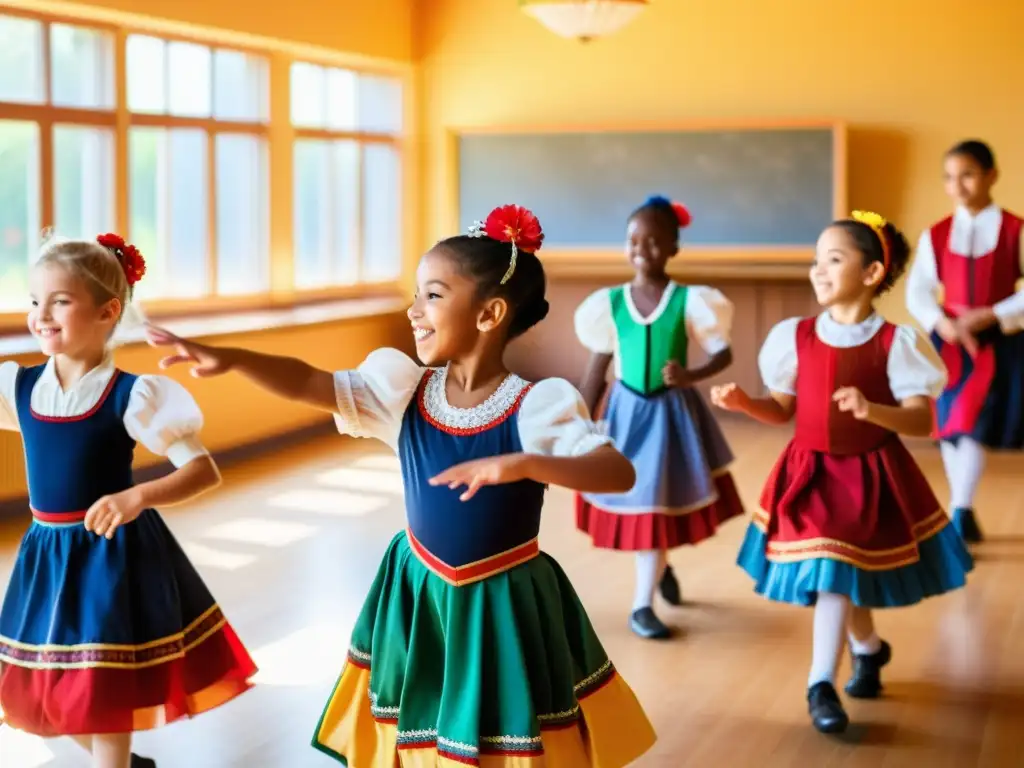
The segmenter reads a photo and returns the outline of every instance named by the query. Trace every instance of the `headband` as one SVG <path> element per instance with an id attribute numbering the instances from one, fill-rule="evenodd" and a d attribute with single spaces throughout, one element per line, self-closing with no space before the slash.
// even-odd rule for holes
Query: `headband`
<path id="1" fill-rule="evenodd" d="M 145 259 L 139 250 L 133 245 L 127 244 L 121 236 L 113 233 L 98 235 L 96 239 L 99 244 L 108 250 L 114 255 L 124 272 L 128 284 L 131 288 L 142 279 L 146 271 Z"/>
<path id="2" fill-rule="evenodd" d="M 510 243 L 512 247 L 510 264 L 499 284 L 505 284 L 513 275 L 516 265 L 519 250 L 534 254 L 540 247 L 545 237 L 538 219 L 532 212 L 525 208 L 515 205 L 505 205 L 493 209 L 484 222 L 475 222 L 469 229 L 469 235 L 473 237 L 488 237 L 497 241 Z"/>
<path id="3" fill-rule="evenodd" d="M 856 221 L 867 226 L 874 231 L 880 242 L 883 256 L 883 265 L 886 273 L 888 273 L 890 268 L 890 249 L 888 239 L 885 230 L 887 222 L 881 215 L 873 212 L 856 210 L 852 212 L 851 218 Z"/>

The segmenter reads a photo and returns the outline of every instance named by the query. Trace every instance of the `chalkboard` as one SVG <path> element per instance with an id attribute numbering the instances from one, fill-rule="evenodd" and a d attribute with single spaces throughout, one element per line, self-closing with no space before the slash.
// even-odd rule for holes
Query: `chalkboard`
<path id="1" fill-rule="evenodd" d="M 535 134 L 462 133 L 457 135 L 459 220 L 463 231 L 498 205 L 515 202 L 536 212 L 546 232 L 546 249 L 620 248 L 628 214 L 652 194 L 660 194 L 686 203 L 694 218 L 684 237 L 688 246 L 813 246 L 824 225 L 834 217 L 837 174 L 834 126 L 825 127 L 637 132 L 591 132 Z"/>

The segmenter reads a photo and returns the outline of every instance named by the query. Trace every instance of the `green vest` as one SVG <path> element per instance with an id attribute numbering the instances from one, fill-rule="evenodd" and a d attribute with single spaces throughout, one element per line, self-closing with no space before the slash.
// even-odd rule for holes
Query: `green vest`
<path id="1" fill-rule="evenodd" d="M 612 315 L 616 328 L 620 358 L 621 380 L 627 387 L 641 394 L 649 395 L 665 389 L 662 377 L 662 369 L 669 360 L 675 360 L 686 368 L 688 343 L 685 319 L 685 311 L 688 292 L 687 286 L 675 285 L 665 310 L 652 324 L 640 324 L 635 321 L 628 308 L 626 293 L 628 286 L 616 286 L 610 290 Z"/>

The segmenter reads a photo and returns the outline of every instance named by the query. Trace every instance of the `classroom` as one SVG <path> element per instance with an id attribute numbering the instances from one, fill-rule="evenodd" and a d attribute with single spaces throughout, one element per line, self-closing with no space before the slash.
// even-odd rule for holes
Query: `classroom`
<path id="1" fill-rule="evenodd" d="M 977 138 L 996 153 L 995 201 L 1005 211 L 1024 214 L 1024 106 L 1023 5 L 1013 0 L 826 3 L 818 0 L 550 0 L 547 17 L 534 0 L 295 0 L 282 6 L 221 0 L 0 0 L 0 365 L 39 366 L 47 361 L 29 313 L 32 266 L 51 233 L 75 240 L 118 232 L 147 258 L 134 300 L 148 322 L 200 344 L 302 360 L 321 371 L 352 371 L 383 347 L 417 356 L 418 305 L 421 256 L 505 204 L 536 212 L 546 235 L 537 255 L 547 279 L 543 320 L 511 343 L 503 359 L 511 373 L 531 383 L 556 376 L 583 390 L 596 350 L 578 339 L 577 310 L 590 296 L 634 279 L 626 226 L 649 195 L 682 201 L 693 219 L 666 271 L 674 282 L 719 290 L 732 304 L 729 362 L 693 387 L 709 405 L 714 387 L 733 382 L 754 397 L 768 396 L 759 354 L 773 327 L 822 312 L 808 276 L 823 229 L 856 211 L 876 212 L 906 235 L 912 264 L 922 233 L 953 212 L 944 161 L 956 143 Z M 682 604 L 653 603 L 672 636 L 663 642 L 640 637 L 629 610 L 641 561 L 596 545 L 578 526 L 580 497 L 553 481 L 544 495 L 539 548 L 562 567 L 619 677 L 635 695 L 658 738 L 631 765 L 654 768 L 775 766 L 1024 767 L 1024 607 L 1017 579 L 1024 577 L 1024 460 L 1017 444 L 989 452 L 971 507 L 983 530 L 965 586 L 901 610 L 877 611 L 878 634 L 895 649 L 877 702 L 844 697 L 852 660 L 843 653 L 836 682 L 851 722 L 843 734 L 816 733 L 808 721 L 808 666 L 817 611 L 763 599 L 736 558 L 761 510 L 763 486 L 794 432 L 708 405 L 734 457 L 727 469 L 745 511 L 704 541 L 669 552 Z M 338 418 L 301 400 L 277 397 L 237 367 L 223 376 L 192 376 L 187 365 L 159 367 L 173 349 L 153 347 L 141 319 L 119 326 L 114 358 L 120 371 L 166 377 L 188 392 L 202 415 L 198 436 L 221 472 L 217 488 L 158 512 L 258 667 L 245 694 L 196 717 L 136 731 L 131 749 L 163 766 L 273 768 L 389 766 L 316 740 L 342 668 L 359 662 L 354 633 L 393 537 L 405 530 L 408 489 L 400 458 L 385 442 L 338 435 Z M 11 577 L 38 505 L 29 501 L 30 463 L 15 423 L 30 411 L 7 404 L 0 366 L 0 592 L 26 588 Z M 564 758 L 549 735 L 536 751 L 446 752 L 436 729 L 430 750 L 396 741 L 371 684 L 365 709 L 391 744 L 394 767 L 581 768 L 624 764 Z M 98 767 L 70 738 L 44 737 L 0 724 L 0 768 Z M 901 438 L 944 512 L 955 497 L 935 434 Z M 578 7 L 632 5 L 628 23 L 593 26 L 590 40 L 564 35 Z M 903 274 L 874 306 L 886 322 L 920 331 Z M 134 455 L 134 482 L 155 481 L 176 467 L 141 437 Z M 0 620 L 0 700 L 19 645 Z M 693 343 L 689 367 L 712 359 Z M 1024 408 L 1019 382 L 1007 417 Z"/>

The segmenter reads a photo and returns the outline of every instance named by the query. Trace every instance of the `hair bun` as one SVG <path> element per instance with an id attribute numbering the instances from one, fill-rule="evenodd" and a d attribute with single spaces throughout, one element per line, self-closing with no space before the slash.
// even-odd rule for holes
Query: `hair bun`
<path id="1" fill-rule="evenodd" d="M 548 314 L 550 309 L 550 303 L 545 299 L 541 299 L 538 304 L 537 313 L 537 322 L 544 320 Z"/>

